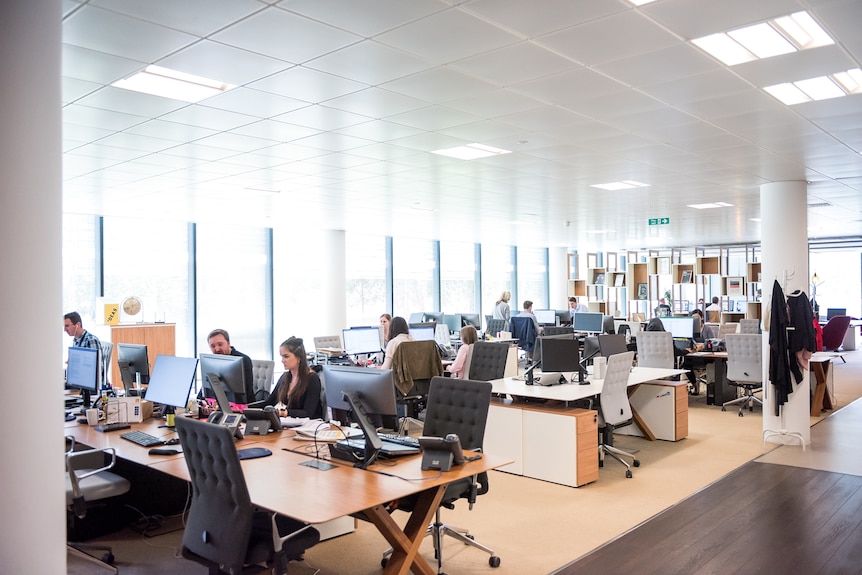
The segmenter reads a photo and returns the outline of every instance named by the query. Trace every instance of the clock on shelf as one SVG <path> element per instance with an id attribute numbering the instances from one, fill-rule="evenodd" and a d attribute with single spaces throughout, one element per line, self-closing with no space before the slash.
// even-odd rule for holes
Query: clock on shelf
<path id="1" fill-rule="evenodd" d="M 124 318 L 129 321 L 133 321 L 142 322 L 142 303 L 141 299 L 135 296 L 129 296 L 122 301 L 121 308 L 126 317 Z"/>

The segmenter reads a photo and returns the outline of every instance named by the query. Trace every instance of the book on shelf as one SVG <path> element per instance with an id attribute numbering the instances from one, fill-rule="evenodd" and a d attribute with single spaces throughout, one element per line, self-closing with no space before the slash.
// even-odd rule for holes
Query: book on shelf
<path id="1" fill-rule="evenodd" d="M 683 270 L 681 276 L 681 282 L 679 283 L 691 283 L 692 277 L 692 270 Z"/>
<path id="2" fill-rule="evenodd" d="M 605 281 L 605 273 L 597 273 L 595 274 L 594 283 L 597 285 L 604 285 Z"/>
<path id="3" fill-rule="evenodd" d="M 624 287 L 624 283 L 625 277 L 623 274 L 616 274 L 614 280 L 614 286 L 617 287 Z"/>
<path id="4" fill-rule="evenodd" d="M 646 283 L 638 283 L 637 300 L 647 300 L 648 292 L 648 288 Z"/>

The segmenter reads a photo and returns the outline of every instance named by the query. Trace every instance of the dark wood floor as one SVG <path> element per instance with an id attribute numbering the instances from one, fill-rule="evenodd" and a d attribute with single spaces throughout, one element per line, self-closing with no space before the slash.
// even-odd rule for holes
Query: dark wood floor
<path id="1" fill-rule="evenodd" d="M 729 475 L 595 551 L 556 571 L 553 575 L 580 575 L 617 573 L 650 574 L 762 574 L 766 573 L 835 574 L 862 573 L 862 477 L 818 470 L 755 462 L 749 462 Z M 601 517 L 591 517 L 589 521 L 601 521 Z"/>

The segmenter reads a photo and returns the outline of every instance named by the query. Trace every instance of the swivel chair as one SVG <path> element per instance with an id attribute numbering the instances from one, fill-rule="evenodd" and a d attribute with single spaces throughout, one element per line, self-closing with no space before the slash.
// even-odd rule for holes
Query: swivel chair
<path id="1" fill-rule="evenodd" d="M 649 367 L 670 369 L 674 368 L 674 361 L 673 338 L 671 332 L 659 331 L 642 331 L 637 333 L 637 365 L 640 367 Z"/>
<path id="2" fill-rule="evenodd" d="M 66 454 L 66 504 L 72 514 L 79 519 L 86 517 L 88 508 L 93 504 L 124 495 L 130 490 L 130 481 L 110 471 L 117 461 L 114 448 L 90 449 L 75 452 L 75 439 L 69 435 L 70 446 Z M 67 542 L 67 550 L 70 554 L 103 567 L 116 574 L 118 570 L 113 566 L 114 556 L 111 547 L 107 546 L 74 542 Z M 88 554 L 86 550 L 103 552 L 101 558 Z M 106 454 L 109 458 L 106 464 Z"/>
<path id="3" fill-rule="evenodd" d="M 495 337 L 498 332 L 508 331 L 507 326 L 506 320 L 500 319 L 489 319 L 486 324 L 486 333 Z"/>
<path id="4" fill-rule="evenodd" d="M 842 315 L 844 316 L 835 316 L 829 320 L 822 329 L 823 351 L 839 351 L 843 345 L 844 339 L 851 320 L 850 316 Z M 842 361 L 846 361 L 842 355 Z"/>
<path id="5" fill-rule="evenodd" d="M 473 345 L 471 354 L 469 371 L 464 371 L 470 380 L 488 381 L 504 377 L 509 348 L 508 344 L 477 341 Z"/>
<path id="6" fill-rule="evenodd" d="M 756 334 L 760 333 L 760 320 L 756 319 L 740 319 L 739 324 L 738 333 L 743 334 Z"/>
<path id="7" fill-rule="evenodd" d="M 510 322 L 512 337 L 518 339 L 518 347 L 524 351 L 527 359 L 532 359 L 535 343 L 538 333 L 532 318 L 524 316 L 516 316 L 511 318 Z"/>
<path id="8" fill-rule="evenodd" d="M 727 370 L 726 377 L 729 384 L 743 390 L 744 394 L 736 399 L 726 402 L 722 406 L 722 411 L 726 411 L 728 405 L 740 405 L 738 416 L 742 417 L 744 408 L 748 407 L 749 411 L 753 411 L 754 402 L 763 404 L 762 400 L 753 394 L 762 390 L 763 375 L 762 370 L 762 334 L 728 334 L 726 338 L 727 358 Z"/>
<path id="9" fill-rule="evenodd" d="M 188 467 L 192 489 L 192 498 L 182 542 L 182 556 L 207 567 L 210 575 L 246 573 L 245 567 L 265 567 L 281 574 L 287 573 L 287 561 L 301 558 L 304 552 L 319 541 L 319 532 L 309 525 L 268 511 L 257 511 L 252 505 L 232 433 L 228 428 L 189 418 L 177 418 L 176 427 Z"/>
<path id="10" fill-rule="evenodd" d="M 396 389 L 396 403 L 402 406 L 403 415 L 399 425 L 399 432 L 409 432 L 409 423 L 413 422 L 421 425 L 420 417 L 430 385 L 430 381 L 433 377 L 442 375 L 444 370 L 436 342 L 432 340 L 423 341 L 407 341 L 398 345 L 393 355 L 392 366 Z"/>
<path id="11" fill-rule="evenodd" d="M 739 322 L 726 322 L 721 324 L 720 324 L 718 332 L 718 339 L 725 339 L 727 335 L 732 334 L 738 333 Z"/>
<path id="12" fill-rule="evenodd" d="M 626 478 L 632 478 L 631 466 L 622 457 L 631 457 L 633 467 L 639 467 L 640 463 L 633 453 L 626 452 L 613 446 L 613 429 L 631 424 L 633 417 L 627 391 L 629 374 L 635 352 L 626 352 L 612 355 L 607 360 L 607 365 L 602 389 L 599 399 L 600 405 L 598 423 L 600 437 L 599 448 L 599 466 L 603 467 L 605 455 L 609 455 L 621 463 L 626 467 Z"/>
<path id="13" fill-rule="evenodd" d="M 272 381 L 274 372 L 274 361 L 270 360 L 260 360 L 252 359 L 253 386 L 254 392 L 253 402 L 264 401 L 269 397 L 272 385 Z"/>
<path id="14" fill-rule="evenodd" d="M 433 377 L 428 397 L 424 436 L 443 437 L 451 433 L 457 434 L 464 450 L 482 451 L 492 386 L 489 382 Z M 498 568 L 501 560 L 490 548 L 476 541 L 466 529 L 445 524 L 441 520 L 441 506 L 452 510 L 459 499 L 466 499 L 471 510 L 477 496 L 488 493 L 488 474 L 484 472 L 474 476 L 456 481 L 448 485 L 436 513 L 434 522 L 427 528 L 426 535 L 432 535 L 438 567 L 438 574 L 442 574 L 442 550 L 443 536 L 448 535 L 464 544 L 478 548 L 490 554 L 489 565 Z M 412 511 L 415 498 L 409 497 L 398 502 L 398 509 Z M 388 549 L 384 554 L 382 562 L 384 567 L 392 550 Z"/>

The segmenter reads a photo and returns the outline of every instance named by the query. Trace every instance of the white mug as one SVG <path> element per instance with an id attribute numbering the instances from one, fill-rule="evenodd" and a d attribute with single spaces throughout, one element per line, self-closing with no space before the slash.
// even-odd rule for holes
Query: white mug
<path id="1" fill-rule="evenodd" d="M 86 409 L 86 420 L 89 425 L 97 425 L 100 419 L 100 411 L 96 408 Z"/>

